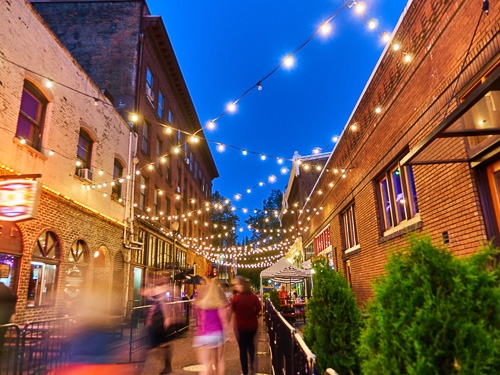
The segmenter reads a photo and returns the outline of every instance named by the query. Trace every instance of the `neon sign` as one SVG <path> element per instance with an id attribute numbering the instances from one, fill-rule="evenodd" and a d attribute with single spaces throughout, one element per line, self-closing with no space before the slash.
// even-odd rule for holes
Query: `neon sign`
<path id="1" fill-rule="evenodd" d="M 30 219 L 36 217 L 41 191 L 41 185 L 36 181 L 19 179 L 21 180 L 10 180 L 0 181 L 0 220 L 7 221 L 18 221 Z"/>

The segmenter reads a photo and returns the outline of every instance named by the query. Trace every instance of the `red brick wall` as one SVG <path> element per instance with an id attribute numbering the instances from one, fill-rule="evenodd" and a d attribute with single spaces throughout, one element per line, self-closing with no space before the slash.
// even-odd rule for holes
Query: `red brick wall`
<path id="1" fill-rule="evenodd" d="M 87 268 L 87 273 L 81 298 L 78 302 L 85 301 L 97 308 L 106 310 L 111 308 L 110 303 L 113 266 L 110 260 L 118 252 L 122 251 L 122 241 L 123 231 L 122 227 L 69 202 L 63 198 L 44 191 L 41 200 L 36 219 L 24 222 L 18 224 L 22 236 L 24 249 L 21 265 L 20 279 L 18 283 L 18 299 L 15 322 L 23 322 L 49 318 L 60 316 L 64 311 L 66 299 L 63 292 L 66 276 L 66 271 L 74 265 L 68 262 L 69 253 L 73 243 L 78 240 L 83 240 L 87 243 L 89 251 L 89 262 Z M 26 307 L 28 285 L 30 274 L 30 263 L 37 238 L 46 231 L 52 231 L 59 237 L 61 246 L 61 257 L 57 272 L 57 297 L 55 306 L 50 307 L 30 308 Z M 100 269 L 94 268 L 94 253 L 101 245 L 107 248 L 105 267 Z M 123 296 L 119 302 L 123 305 Z"/>
<path id="2" fill-rule="evenodd" d="M 457 106 L 459 96 L 479 78 L 483 68 L 491 65 L 498 58 L 499 44 L 500 5 L 491 3 L 490 15 L 482 19 L 463 73 L 456 90 L 454 80 L 459 71 L 481 11 L 482 2 L 419 1 L 412 3 L 394 38 L 402 46 L 402 50 L 412 54 L 414 60 L 409 64 L 402 63 L 403 53 L 387 50 L 353 114 L 349 125 L 356 122 L 359 128 L 356 132 L 346 129 L 327 167 L 330 172 L 324 173 L 318 187 L 329 194 L 315 195 L 308 207 L 323 207 L 322 214 L 311 217 L 311 229 L 304 240 L 306 244 L 330 222 L 335 260 L 343 257 L 343 243 L 339 214 L 354 201 L 360 250 L 344 257 L 350 259 L 353 289 L 361 306 L 372 296 L 371 284 L 377 276 L 384 272 L 383 267 L 392 248 L 406 244 L 407 236 L 404 231 L 385 237 L 381 228 L 376 186 L 379 176 L 400 159 Z M 436 243 L 442 243 L 442 232 L 448 232 L 450 243 L 446 246 L 457 255 L 467 255 L 477 250 L 479 244 L 488 240 L 477 187 L 480 182 L 468 163 L 451 163 L 413 166 L 421 221 L 419 230 L 430 234 Z M 447 139 L 438 142 L 422 155 L 428 160 L 463 159 L 467 157 L 465 143 L 460 139 Z M 345 168 L 348 176 L 344 179 L 332 172 L 334 168 Z M 374 114 L 375 106 L 381 106 L 382 114 Z M 336 184 L 332 189 L 327 186 L 332 181 Z"/>

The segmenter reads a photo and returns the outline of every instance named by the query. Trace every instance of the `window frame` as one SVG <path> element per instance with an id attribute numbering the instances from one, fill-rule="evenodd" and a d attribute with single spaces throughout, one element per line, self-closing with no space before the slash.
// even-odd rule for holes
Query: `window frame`
<path id="1" fill-rule="evenodd" d="M 39 151 L 42 149 L 42 139 L 46 115 L 47 107 L 49 101 L 40 89 L 32 82 L 26 79 L 24 82 L 19 109 L 18 120 L 16 127 L 16 137 L 24 139 L 29 146 Z M 37 112 L 36 119 L 32 118 L 26 111 L 23 111 L 23 103 L 27 104 L 25 97 L 25 93 L 35 100 L 38 104 L 36 111 Z M 23 120 L 29 127 L 29 135 L 21 134 L 20 127 L 23 128 L 21 123 Z"/>
<path id="2" fill-rule="evenodd" d="M 79 139 L 78 137 L 77 154 L 77 159 L 81 164 L 76 169 L 87 169 L 92 170 L 92 157 L 94 146 L 94 141 L 89 132 L 87 132 L 84 128 L 80 128 Z M 87 142 L 87 150 L 82 147 L 81 142 L 82 140 Z M 80 151 L 83 150 L 83 153 Z"/>
<path id="3" fill-rule="evenodd" d="M 340 214 L 341 222 L 341 226 L 343 234 L 343 241 L 344 251 L 355 250 L 359 245 L 359 237 L 357 231 L 356 219 L 355 210 L 355 206 L 354 201 L 345 208 Z"/>
<path id="4" fill-rule="evenodd" d="M 382 231 L 387 232 L 404 225 L 419 216 L 418 196 L 415 184 L 415 180 L 412 167 L 408 165 L 403 166 L 398 162 L 386 170 L 377 180 L 377 198 L 382 218 L 380 222 Z"/>
<path id="5" fill-rule="evenodd" d="M 123 173 L 124 167 L 120 160 L 116 158 L 114 159 L 113 172 L 113 179 L 112 192 L 111 196 L 113 200 L 119 201 L 122 197 L 122 184 L 119 180 L 123 178 Z M 119 169 L 119 173 L 118 174 L 117 168 Z"/>
<path id="6" fill-rule="evenodd" d="M 165 97 L 162 91 L 158 89 L 157 111 L 157 114 L 161 121 L 162 120 L 163 122 L 165 110 L 164 112 L 165 104 Z"/>
<path id="7" fill-rule="evenodd" d="M 56 306 L 58 289 L 61 253 L 61 243 L 59 238 L 53 231 L 47 231 L 38 236 L 30 263 L 30 277 L 28 287 L 26 304 L 27 308 L 36 308 L 51 307 Z M 46 279 L 48 271 L 46 271 L 47 266 L 53 267 L 53 287 L 46 290 Z M 41 276 L 38 271 L 35 280 L 34 278 L 35 274 L 34 270 L 34 266 L 41 266 Z M 37 285 L 39 278 L 41 279 L 39 288 Z M 30 295 L 33 290 L 33 297 L 31 300 Z M 34 285 L 30 282 L 37 280 Z M 33 304 L 29 303 L 33 300 Z"/>
<path id="8" fill-rule="evenodd" d="M 147 66 L 146 68 L 145 91 L 146 97 L 152 106 L 154 107 L 154 102 L 155 98 L 154 91 L 154 76 L 151 69 Z"/>
<path id="9" fill-rule="evenodd" d="M 151 128 L 150 124 L 146 121 L 144 119 L 143 123 L 141 135 L 141 152 L 149 156 L 150 152 L 150 136 Z"/>

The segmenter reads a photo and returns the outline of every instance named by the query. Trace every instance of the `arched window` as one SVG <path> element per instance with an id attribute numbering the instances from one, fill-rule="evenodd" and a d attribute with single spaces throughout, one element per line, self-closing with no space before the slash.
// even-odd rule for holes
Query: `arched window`
<path id="1" fill-rule="evenodd" d="M 82 240 L 78 240 L 73 243 L 70 251 L 68 259 L 70 267 L 66 272 L 66 281 L 64 290 L 66 298 L 73 299 L 77 297 L 81 297 L 81 294 L 87 272 L 87 268 L 89 261 L 89 250 L 87 244 Z"/>
<path id="2" fill-rule="evenodd" d="M 33 253 L 28 291 L 27 306 L 30 307 L 47 306 L 54 305 L 56 299 L 57 273 L 57 269 L 59 265 L 60 253 L 60 242 L 55 233 L 48 231 L 42 234 L 37 240 Z"/>
<path id="3" fill-rule="evenodd" d="M 28 145 L 38 150 L 41 150 L 41 139 L 46 107 L 48 101 L 38 88 L 32 83 L 28 81 L 25 81 L 22 95 L 17 127 L 16 130 L 16 137 L 24 139 Z"/>

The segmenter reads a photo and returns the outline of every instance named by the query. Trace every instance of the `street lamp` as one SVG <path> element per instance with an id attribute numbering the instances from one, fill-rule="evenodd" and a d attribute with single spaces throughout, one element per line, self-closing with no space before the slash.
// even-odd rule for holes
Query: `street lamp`
<path id="1" fill-rule="evenodd" d="M 173 295 L 175 301 L 175 271 L 176 251 L 176 239 L 179 227 L 179 221 L 175 221 L 171 223 L 171 227 L 173 234 L 173 247 L 171 256 L 172 262 L 172 275 Z"/>

